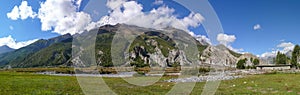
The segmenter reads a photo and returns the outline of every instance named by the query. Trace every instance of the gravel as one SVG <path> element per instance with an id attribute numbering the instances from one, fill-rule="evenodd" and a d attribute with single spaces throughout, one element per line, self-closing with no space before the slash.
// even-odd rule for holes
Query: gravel
<path id="1" fill-rule="evenodd" d="M 120 72 L 117 74 L 62 74 L 50 73 L 46 73 L 42 72 L 44 73 L 37 73 L 39 74 L 43 74 L 57 76 L 75 76 L 90 77 L 133 77 L 133 75 L 137 72 Z"/>
<path id="2" fill-rule="evenodd" d="M 225 80 L 229 80 L 239 78 L 241 78 L 241 76 L 228 76 L 224 75 L 216 76 L 212 76 L 208 75 L 210 76 L 198 76 L 200 77 L 195 76 L 187 78 L 180 78 L 174 79 L 176 78 L 168 80 L 166 81 L 168 82 L 199 82 L 212 81 Z"/>

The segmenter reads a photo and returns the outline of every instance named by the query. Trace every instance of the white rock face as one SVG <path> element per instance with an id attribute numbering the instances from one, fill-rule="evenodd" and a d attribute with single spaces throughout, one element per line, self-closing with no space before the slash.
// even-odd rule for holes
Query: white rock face
<path id="1" fill-rule="evenodd" d="M 150 64 L 151 66 L 155 66 L 156 63 L 157 65 L 158 63 L 159 67 L 167 67 L 168 64 L 180 63 L 180 65 L 184 65 L 191 64 L 186 57 L 185 53 L 184 52 L 184 51 L 174 49 L 172 50 L 168 50 L 170 51 L 168 55 L 168 57 L 165 57 L 162 52 L 157 46 L 154 51 L 156 52 L 152 53 L 150 53 L 146 54 L 150 56 L 143 56 L 141 53 L 141 52 L 137 54 L 138 53 L 132 52 L 131 52 L 129 57 L 134 58 L 135 58 L 139 55 L 142 59 L 144 59 L 145 64 Z M 142 49 L 144 50 L 140 50 L 142 51 L 146 50 L 143 48 Z M 133 61 L 132 59 L 131 61 Z"/>
<path id="2" fill-rule="evenodd" d="M 237 58 L 231 54 L 230 53 L 228 50 L 222 50 L 216 47 L 212 46 L 208 46 L 203 52 L 201 56 L 202 64 L 209 64 L 220 65 L 234 67 L 236 66 Z"/>
<path id="3" fill-rule="evenodd" d="M 252 60 L 256 59 L 260 59 L 254 55 L 249 53 L 246 53 L 242 55 L 238 58 L 238 60 L 245 59 L 246 57 L 247 60 L 245 65 L 248 66 L 252 66 L 255 65 L 251 62 L 251 58 Z M 260 62 L 261 62 L 261 61 L 260 60 Z"/>

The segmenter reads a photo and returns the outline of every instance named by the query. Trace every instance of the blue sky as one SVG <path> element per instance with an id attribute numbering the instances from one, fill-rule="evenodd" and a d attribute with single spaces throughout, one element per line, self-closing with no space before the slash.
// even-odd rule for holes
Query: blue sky
<path id="1" fill-rule="evenodd" d="M 300 16 L 300 1 L 298 0 L 224 0 L 208 0 L 214 9 L 218 16 L 224 30 L 224 34 L 231 38 L 235 37 L 226 44 L 230 47 L 237 50 L 242 49 L 244 50 L 239 52 L 249 52 L 257 55 L 278 50 L 284 51 L 283 50 L 290 48 L 287 43 L 294 44 L 300 44 L 299 36 Z M 58 1 L 56 0 L 27 0 L 28 4 L 37 15 L 33 18 L 29 17 L 23 20 L 21 19 L 13 20 L 6 15 L 13 10 L 14 6 L 20 6 L 22 1 L 23 0 L 11 0 L 5 1 L 1 0 L 0 3 L 0 41 L 6 41 L 1 39 L 10 36 L 14 39 L 15 43 L 21 42 L 25 42 L 29 40 L 46 39 L 66 33 L 72 30 L 65 30 L 58 27 L 58 25 L 50 25 L 52 29 L 46 29 L 42 30 L 42 26 L 43 22 L 47 26 L 41 19 L 48 20 L 50 19 L 41 18 L 38 16 L 41 3 L 48 1 Z M 138 0 L 137 2 L 142 5 L 142 12 L 149 13 L 153 8 L 157 9 L 162 6 L 167 6 L 169 11 L 172 7 L 175 11 L 171 13 L 178 18 L 176 19 L 182 19 L 190 15 L 190 11 L 179 4 L 172 1 L 165 0 L 162 4 L 154 4 L 155 0 Z M 105 15 L 108 8 L 103 1 L 99 1 L 99 8 L 93 6 L 93 9 L 98 9 L 99 14 L 96 20 L 92 14 L 98 12 L 90 11 L 84 8 L 88 4 L 89 0 L 83 0 L 74 14 L 79 15 L 80 10 L 92 16 L 92 21 L 97 21 Z M 187 24 L 187 29 L 188 29 L 198 35 L 207 35 L 204 29 L 201 25 L 193 28 L 191 24 Z M 74 5 L 79 0 L 72 0 Z M 7 43 L 0 42 L 0 45 L 6 45 Z M 261 26 L 254 29 L 255 25 Z M 83 30 L 81 29 L 74 29 L 77 31 Z M 287 44 L 281 46 L 282 42 Z M 57 32 L 53 30 L 57 28 Z M 58 31 L 61 30 L 65 32 Z M 69 1 L 71 0 L 64 0 Z"/>
<path id="2" fill-rule="evenodd" d="M 223 27 L 226 34 L 233 34 L 237 37 L 236 41 L 232 45 L 233 47 L 238 48 L 243 48 L 245 51 L 250 52 L 257 54 L 261 54 L 267 51 L 271 51 L 272 48 L 276 48 L 277 45 L 283 42 L 291 42 L 295 44 L 300 44 L 299 36 L 300 32 L 299 31 L 300 21 L 299 16 L 300 18 L 300 5 L 299 7 L 300 1 L 298 0 L 210 0 L 211 3 L 218 15 Z M 253 25 L 260 24 L 262 29 L 256 30 L 258 31 L 253 30 Z"/>
<path id="3" fill-rule="evenodd" d="M 42 32 L 40 28 L 40 23 L 39 19 L 34 19 L 18 20 L 14 21 L 8 18 L 6 14 L 10 12 L 13 8 L 16 5 L 20 5 L 22 1 L 23 0 L 10 0 L 8 1 L 0 1 L 0 21 L 1 19 L 0 27 L 1 25 L 0 32 L 0 38 L 10 35 L 16 39 L 18 41 L 25 41 L 35 39 L 45 39 L 53 37 L 58 36 L 58 34 L 49 32 Z M 29 0 L 28 2 L 31 7 L 32 5 L 33 11 L 38 11 L 39 3 L 39 1 L 35 0 Z M 10 30 L 10 26 L 14 28 Z"/>

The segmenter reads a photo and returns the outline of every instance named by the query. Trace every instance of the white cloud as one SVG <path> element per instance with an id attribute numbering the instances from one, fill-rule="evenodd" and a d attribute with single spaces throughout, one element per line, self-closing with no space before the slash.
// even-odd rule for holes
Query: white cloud
<path id="1" fill-rule="evenodd" d="M 116 10 L 122 6 L 122 4 L 126 2 L 126 0 L 107 0 L 107 2 L 106 6 L 111 9 L 114 10 Z M 120 10 L 119 9 L 119 11 L 120 11 Z"/>
<path id="2" fill-rule="evenodd" d="M 255 30 L 259 30 L 262 29 L 261 25 L 259 24 L 257 24 L 253 26 L 254 31 Z"/>
<path id="3" fill-rule="evenodd" d="M 75 0 L 77 7 L 77 8 L 81 8 L 80 7 L 82 0 Z"/>
<path id="4" fill-rule="evenodd" d="M 267 57 L 276 57 L 276 55 L 278 51 L 284 53 L 284 54 L 290 52 L 288 51 L 292 51 L 294 48 L 295 44 L 294 44 L 290 42 L 283 42 L 281 43 L 276 46 L 277 48 L 276 49 L 272 49 L 272 51 L 270 52 L 268 52 L 261 54 L 261 57 L 264 57 L 262 58 Z"/>
<path id="5" fill-rule="evenodd" d="M 87 30 L 107 24 L 111 24 L 114 25 L 118 23 L 122 23 L 132 25 L 149 28 L 162 29 L 171 26 L 188 32 L 192 35 L 197 37 L 187 28 L 192 27 L 198 27 L 205 19 L 201 14 L 192 12 L 188 16 L 181 19 L 178 19 L 176 15 L 174 15 L 175 9 L 169 7 L 164 5 L 158 8 L 154 9 L 147 13 L 142 12 L 143 6 L 135 1 L 119 0 L 108 0 L 106 6 L 111 10 L 108 15 L 102 17 L 99 21 L 95 22 L 91 22 L 91 18 L 89 14 L 82 12 L 78 12 L 79 7 L 82 0 L 46 0 L 45 2 L 41 2 L 37 17 L 41 22 L 41 31 L 52 31 L 61 34 L 72 33 L 70 34 L 80 33 Z M 22 19 L 26 16 L 16 15 L 15 17 L 14 13 L 22 13 L 18 7 L 7 15 L 13 19 L 18 18 Z M 32 7 L 27 6 L 27 2 L 23 1 L 20 7 L 26 5 L 28 10 Z M 209 41 L 208 39 L 202 37 L 204 40 Z M 155 1 L 160 3 L 163 1 Z M 25 11 L 31 13 L 35 12 Z"/>
<path id="6" fill-rule="evenodd" d="M 9 28 L 11 30 L 15 29 L 14 28 L 14 27 L 10 25 Z"/>
<path id="7" fill-rule="evenodd" d="M 184 19 L 178 19 L 175 14 L 174 16 L 175 9 L 171 8 L 167 6 L 162 6 L 156 9 L 152 9 L 149 13 L 146 13 L 142 12 L 143 8 L 142 5 L 134 1 L 129 1 L 127 2 L 123 0 L 109 0 L 107 3 L 108 9 L 109 7 L 111 11 L 109 15 L 102 17 L 100 21 L 90 24 L 89 28 L 94 27 L 100 27 L 96 25 L 110 24 L 114 25 L 118 23 L 123 23 L 131 25 L 134 25 L 142 27 L 152 28 L 161 29 L 170 26 L 190 32 L 187 27 L 195 27 L 200 26 L 201 22 L 203 22 L 204 18 L 201 14 L 192 12 L 189 16 L 182 18 Z M 120 10 L 123 9 L 125 10 Z"/>
<path id="8" fill-rule="evenodd" d="M 36 39 L 27 41 L 19 42 L 15 42 L 17 41 L 10 36 L 8 36 L 6 37 L 0 38 L 0 46 L 4 46 L 5 45 L 9 46 L 9 47 L 14 49 L 18 49 L 22 47 L 26 46 L 38 40 Z"/>
<path id="9" fill-rule="evenodd" d="M 9 13 L 7 13 L 7 17 L 13 20 L 16 20 L 20 17 L 19 12 L 19 8 L 16 6 L 14 6 L 13 10 Z"/>
<path id="10" fill-rule="evenodd" d="M 226 46 L 235 41 L 236 39 L 235 35 L 233 35 L 221 34 L 223 33 L 217 35 L 217 40 L 222 44 Z"/>
<path id="11" fill-rule="evenodd" d="M 175 9 L 169 7 L 164 5 L 155 9 L 152 9 L 150 12 L 146 13 L 142 12 L 143 8 L 143 6 L 134 1 L 130 1 L 126 2 L 125 0 L 109 0 L 107 3 L 107 7 L 111 10 L 109 14 L 101 18 L 98 22 L 94 22 L 90 23 L 88 27 L 85 29 L 89 30 L 103 25 L 108 24 L 114 25 L 118 23 L 122 23 L 132 25 L 149 28 L 162 29 L 170 26 L 179 29 L 186 31 L 193 36 L 197 38 L 197 40 L 201 41 L 205 41 L 206 43 L 211 44 L 210 40 L 205 36 L 201 35 L 196 35 L 191 31 L 187 28 L 192 27 L 196 27 L 200 26 L 203 21 L 205 20 L 203 16 L 201 14 L 192 12 L 187 16 L 182 18 L 183 19 L 178 19 L 174 13 Z M 155 2 L 161 2 L 163 1 L 159 0 Z"/>
<path id="12" fill-rule="evenodd" d="M 152 3 L 155 5 L 160 5 L 164 3 L 163 0 L 154 0 L 156 1 Z"/>
<path id="13" fill-rule="evenodd" d="M 202 44 L 207 45 L 211 45 L 211 43 L 210 39 L 203 35 L 196 35 L 195 38 Z"/>
<path id="14" fill-rule="evenodd" d="M 243 53 L 244 50 L 242 49 L 237 49 L 232 47 L 231 44 L 232 43 L 236 40 L 236 39 L 235 35 L 229 35 L 221 33 L 222 34 L 218 34 L 217 37 L 217 41 L 219 41 L 219 43 L 224 45 L 231 50 L 235 51 L 236 52 Z"/>
<path id="15" fill-rule="evenodd" d="M 14 7 L 10 13 L 7 13 L 7 17 L 13 20 L 15 20 L 19 19 L 19 18 L 23 20 L 29 18 L 29 17 L 34 18 L 38 15 L 34 12 L 33 11 L 31 6 L 28 6 L 28 2 L 26 1 L 22 1 L 21 5 L 18 7 L 19 6 L 14 6 Z"/>
<path id="16" fill-rule="evenodd" d="M 40 8 L 38 13 L 38 17 L 41 21 L 42 25 L 42 30 L 44 31 L 48 31 L 52 30 L 57 33 L 62 34 L 70 33 L 71 34 L 79 33 L 83 32 L 86 26 L 91 22 L 91 18 L 89 14 L 82 12 L 77 12 L 78 8 L 80 4 L 81 0 L 78 0 L 76 6 L 73 2 L 75 1 L 71 0 L 46 0 L 46 1 L 41 3 L 41 8 Z"/>
<path id="17" fill-rule="evenodd" d="M 277 52 L 275 51 L 271 51 L 273 52 L 266 52 L 260 55 L 259 57 L 265 58 L 268 57 L 275 57 Z"/>
<path id="18" fill-rule="evenodd" d="M 282 49 L 281 52 L 286 53 L 293 50 L 295 45 L 293 43 L 289 42 L 282 42 L 281 44 L 277 45 L 277 47 Z"/>
<path id="19" fill-rule="evenodd" d="M 11 12 L 7 13 L 7 17 L 13 20 L 22 19 L 22 20 L 26 19 L 30 17 L 33 18 L 37 17 L 40 19 L 41 23 L 41 30 L 44 31 L 52 31 L 61 34 L 71 33 L 69 34 L 81 33 L 85 28 L 91 21 L 91 19 L 90 15 L 83 12 L 79 12 L 77 11 L 79 8 L 82 1 L 83 0 L 47 0 L 44 2 L 40 2 L 40 7 L 38 13 L 32 11 L 32 7 L 28 5 L 27 1 L 22 1 L 21 5 L 19 7 L 15 6 Z"/>

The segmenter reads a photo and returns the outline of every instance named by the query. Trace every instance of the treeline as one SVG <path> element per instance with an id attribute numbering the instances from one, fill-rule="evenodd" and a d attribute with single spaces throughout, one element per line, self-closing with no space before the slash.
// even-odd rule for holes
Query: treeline
<path id="1" fill-rule="evenodd" d="M 259 59 L 256 58 L 252 59 L 254 58 L 250 58 L 250 60 L 249 60 L 246 58 L 244 59 L 240 59 L 237 63 L 237 67 L 235 68 L 242 69 L 255 69 L 255 67 L 257 64 L 258 66 L 260 62 Z M 250 61 L 252 64 L 253 65 L 248 65 L 246 64 L 248 60 L 249 61 Z"/>
<path id="2" fill-rule="evenodd" d="M 300 63 L 299 65 L 300 57 L 300 47 L 299 45 L 295 45 L 295 46 L 292 52 L 292 55 L 293 56 L 289 57 L 285 54 L 279 51 L 277 53 L 276 57 L 273 59 L 276 65 L 289 64 L 291 64 L 293 68 L 298 68 L 296 69 L 300 68 Z M 251 68 L 251 66 L 249 67 L 250 66 L 245 66 L 247 61 L 247 59 L 242 59 L 238 61 L 237 64 L 237 68 L 240 69 L 244 69 Z M 253 64 L 253 68 L 256 67 L 254 66 L 259 64 L 259 60 L 258 59 L 254 59 L 253 62 L 251 59 L 251 61 Z"/>
<path id="3" fill-rule="evenodd" d="M 294 48 L 293 52 L 292 53 L 291 63 L 293 67 L 298 68 L 299 68 L 299 64 L 298 64 L 300 57 L 300 46 L 298 45 L 297 44 Z"/>
<path id="4" fill-rule="evenodd" d="M 285 56 L 287 55 L 280 52 L 277 52 L 277 55 L 275 59 L 275 63 L 278 64 L 290 64 L 293 66 L 291 67 L 298 68 L 299 68 L 299 64 L 298 64 L 300 56 L 300 46 L 298 45 L 296 45 L 293 50 L 292 52 L 292 56 L 291 57 Z"/>

